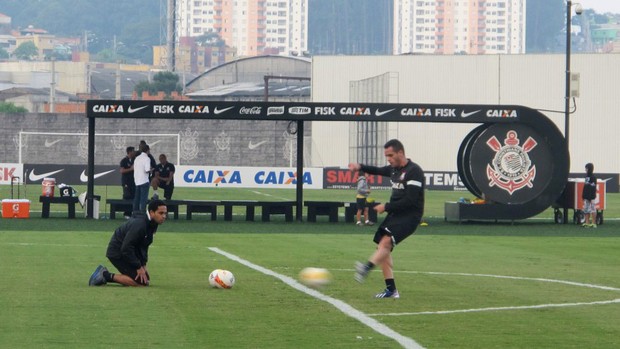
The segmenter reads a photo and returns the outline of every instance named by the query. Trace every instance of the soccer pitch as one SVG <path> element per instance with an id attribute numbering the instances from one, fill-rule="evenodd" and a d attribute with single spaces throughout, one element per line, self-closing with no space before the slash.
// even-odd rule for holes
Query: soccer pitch
<path id="1" fill-rule="evenodd" d="M 150 251 L 151 287 L 139 289 L 117 286 L 87 287 L 87 279 L 99 263 L 112 267 L 105 257 L 105 248 L 113 231 L 123 220 L 69 220 L 61 216 L 48 219 L 0 220 L 0 264 L 4 275 L 0 284 L 0 348 L 106 348 L 126 345 L 147 348 L 321 348 L 325 347 L 346 348 L 616 348 L 620 346 L 620 283 L 617 276 L 620 265 L 620 224 L 608 213 L 606 223 L 595 229 L 553 223 L 551 217 L 506 224 L 455 224 L 429 217 L 428 224 L 394 250 L 395 274 L 401 299 L 373 299 L 373 295 L 384 288 L 380 272 L 374 271 L 363 285 L 353 281 L 353 262 L 366 259 L 375 247 L 371 240 L 375 228 L 342 223 L 229 222 L 211 221 L 201 216 L 191 221 L 171 219 L 160 227 Z M 335 278 L 329 286 L 318 290 L 307 289 L 296 282 L 300 269 L 311 266 L 328 268 Z M 207 277 L 216 267 L 232 271 L 238 280 L 232 290 L 210 289 Z M 429 207 L 440 206 L 431 199 Z"/>

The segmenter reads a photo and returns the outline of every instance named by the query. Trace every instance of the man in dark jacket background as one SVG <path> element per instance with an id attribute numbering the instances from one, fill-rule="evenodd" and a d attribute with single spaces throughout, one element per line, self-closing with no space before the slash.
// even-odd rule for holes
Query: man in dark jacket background
<path id="1" fill-rule="evenodd" d="M 154 200 L 149 203 L 147 212 L 134 212 L 133 216 L 125 223 L 116 229 L 109 243 L 106 256 L 120 273 L 116 274 L 110 273 L 106 267 L 99 265 L 91 276 L 89 282 L 89 286 L 101 286 L 109 282 L 118 283 L 127 286 L 149 286 L 150 278 L 147 267 L 149 247 L 153 241 L 153 237 L 157 230 L 159 225 L 164 223 L 167 217 L 167 208 L 164 202 L 160 200 Z"/>

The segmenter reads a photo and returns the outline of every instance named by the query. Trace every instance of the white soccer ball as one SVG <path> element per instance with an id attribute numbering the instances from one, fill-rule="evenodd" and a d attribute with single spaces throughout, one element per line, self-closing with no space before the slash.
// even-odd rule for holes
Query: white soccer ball
<path id="1" fill-rule="evenodd" d="M 235 278 L 232 272 L 227 270 L 219 269 L 214 269 L 209 276 L 209 283 L 212 287 L 224 289 L 229 289 L 233 287 L 235 283 Z"/>
<path id="2" fill-rule="evenodd" d="M 307 286 L 314 288 L 317 288 L 325 286 L 331 282 L 332 276 L 330 272 L 326 268 L 307 267 L 300 271 L 299 276 L 300 281 Z"/>

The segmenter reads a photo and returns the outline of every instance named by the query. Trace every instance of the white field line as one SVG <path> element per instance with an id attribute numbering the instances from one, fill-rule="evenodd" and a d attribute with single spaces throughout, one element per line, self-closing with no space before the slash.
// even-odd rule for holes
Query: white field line
<path id="1" fill-rule="evenodd" d="M 549 304 L 534 305 L 528 306 L 517 306 L 495 307 L 454 310 L 416 312 L 372 314 L 368 314 L 368 316 L 394 316 L 425 315 L 448 314 L 493 311 L 518 310 L 529 309 L 536 309 L 594 305 L 600 305 L 620 303 L 620 298 L 616 299 L 604 301 L 584 302 Z M 556 283 L 574 286 L 598 289 L 609 291 L 620 291 L 620 288 L 563 280 L 543 278 L 538 278 L 511 276 L 487 274 L 463 273 L 441 272 L 402 271 L 394 271 L 400 273 L 438 275 L 450 275 L 476 277 L 485 277 L 503 279 L 521 280 L 543 282 Z M 354 271 L 351 269 L 338 269 L 342 271 Z"/>
<path id="2" fill-rule="evenodd" d="M 620 298 L 611 300 L 589 302 L 567 303 L 545 304 L 526 306 L 516 306 L 496 307 L 480 308 L 456 310 L 434 311 L 415 312 L 393 313 L 384 313 L 368 314 L 368 316 L 401 316 L 424 315 L 440 315 L 444 314 L 467 313 L 477 312 L 498 311 L 523 310 L 528 309 L 558 308 L 563 307 L 585 306 L 592 305 L 600 305 L 620 303 Z"/>
<path id="3" fill-rule="evenodd" d="M 4 243 L 0 243 L 0 245 L 24 246 L 42 246 L 61 247 L 102 247 L 99 245 L 77 244 L 69 244 L 37 243 L 15 242 L 2 242 Z"/>
<path id="4" fill-rule="evenodd" d="M 257 194 L 257 195 L 261 195 L 269 197 L 271 197 L 285 201 L 290 201 L 290 199 L 288 198 L 281 197 L 272 195 L 270 194 L 257 191 L 251 190 L 251 192 Z"/>
<path id="5" fill-rule="evenodd" d="M 382 335 L 390 338 L 398 342 L 402 347 L 415 349 L 424 348 L 413 339 L 402 335 L 387 326 L 370 317 L 366 314 L 356 309 L 342 301 L 328 296 L 322 293 L 301 284 L 292 278 L 275 272 L 271 270 L 255 264 L 215 247 L 209 247 L 208 249 L 215 253 L 222 255 L 234 261 L 259 272 L 277 278 L 287 285 L 312 297 L 328 303 L 332 305 L 346 315 L 355 319 Z"/>
<path id="6" fill-rule="evenodd" d="M 568 285 L 582 287 L 592 288 L 611 291 L 620 291 L 620 288 L 591 284 L 562 280 L 543 278 L 520 277 L 516 276 L 511 276 L 488 274 L 464 273 L 440 272 L 432 272 L 410 271 L 396 271 L 402 273 L 420 274 L 439 275 L 473 276 L 474 277 L 484 277 L 504 279 L 522 280 L 554 283 L 558 283 Z"/>
<path id="7" fill-rule="evenodd" d="M 553 217 L 546 218 L 544 217 L 532 217 L 528 218 L 521 221 L 549 221 L 553 222 Z M 442 220 L 446 217 L 442 216 L 425 216 L 425 218 L 439 219 Z M 612 218 L 604 217 L 605 222 L 606 221 L 616 221 L 620 220 L 620 218 Z M 572 217 L 567 225 L 566 223 L 567 226 L 574 225 L 576 225 L 572 223 Z M 503 221 L 504 220 L 500 221 L 505 223 L 510 221 L 509 220 Z"/>

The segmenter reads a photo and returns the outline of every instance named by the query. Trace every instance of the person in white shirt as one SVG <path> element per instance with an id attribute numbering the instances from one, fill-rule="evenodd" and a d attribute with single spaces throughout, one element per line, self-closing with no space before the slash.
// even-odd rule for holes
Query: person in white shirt
<path id="1" fill-rule="evenodd" d="M 150 185 L 149 176 L 152 169 L 151 166 L 151 161 L 147 153 L 149 149 L 149 146 L 145 144 L 140 144 L 139 149 L 141 153 L 134 159 L 134 170 L 135 194 L 133 204 L 133 211 L 145 212 L 146 208 L 146 203 L 148 199 L 149 185 Z"/>

